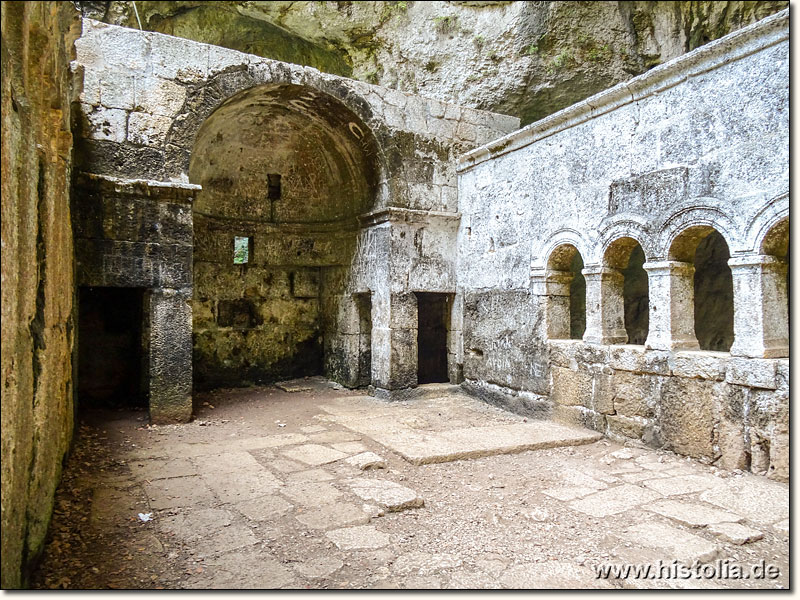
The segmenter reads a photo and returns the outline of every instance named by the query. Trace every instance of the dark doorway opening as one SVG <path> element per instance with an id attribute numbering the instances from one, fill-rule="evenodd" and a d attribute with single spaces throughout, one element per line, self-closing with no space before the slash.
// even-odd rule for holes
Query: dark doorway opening
<path id="1" fill-rule="evenodd" d="M 418 384 L 448 382 L 448 353 L 447 349 L 448 327 L 448 322 L 450 314 L 450 296 L 446 294 L 417 292 L 418 320 Z"/>
<path id="2" fill-rule="evenodd" d="M 79 293 L 78 372 L 78 403 L 80 408 L 146 408 L 147 404 L 143 375 L 146 371 L 143 367 L 143 310 L 144 290 L 135 288 L 81 287 Z"/>

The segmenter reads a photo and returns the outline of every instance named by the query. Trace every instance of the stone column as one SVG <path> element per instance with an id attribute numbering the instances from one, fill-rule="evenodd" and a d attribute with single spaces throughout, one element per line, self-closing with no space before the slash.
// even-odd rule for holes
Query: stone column
<path id="1" fill-rule="evenodd" d="M 648 274 L 649 294 L 649 333 L 645 344 L 646 348 L 662 350 L 699 349 L 694 329 L 694 264 L 677 261 L 659 261 L 642 265 Z"/>
<path id="2" fill-rule="evenodd" d="M 538 292 L 545 297 L 544 307 L 545 325 L 545 334 L 547 339 L 570 339 L 570 285 L 574 276 L 571 271 L 563 271 L 549 270 L 532 282 L 534 293 Z"/>
<path id="3" fill-rule="evenodd" d="M 191 291 L 164 289 L 154 289 L 149 292 L 145 303 L 149 321 L 149 405 L 151 422 L 156 423 L 172 423 L 189 421 L 192 413 L 192 310 L 189 302 L 191 297 Z"/>
<path id="4" fill-rule="evenodd" d="M 586 328 L 583 338 L 586 343 L 601 344 L 623 344 L 627 342 L 628 338 L 624 325 L 624 312 L 623 293 L 624 275 L 617 270 L 607 267 L 600 266 L 583 268 L 582 273 L 586 280 Z"/>
<path id="5" fill-rule="evenodd" d="M 734 256 L 728 261 L 732 274 L 734 294 L 734 342 L 730 351 L 731 355 L 765 358 L 789 357 L 787 288 L 786 284 L 787 264 L 776 257 L 767 255 Z"/>
<path id="6" fill-rule="evenodd" d="M 373 359 L 372 380 L 377 395 L 382 396 L 385 392 L 412 387 L 417 384 L 417 307 L 415 294 L 409 293 L 391 293 L 388 298 L 373 296 L 373 312 L 372 355 Z"/>
<path id="7" fill-rule="evenodd" d="M 391 325 L 390 336 L 391 351 L 389 389 L 394 390 L 417 386 L 418 358 L 418 312 L 416 295 L 412 292 L 403 293 L 392 293 L 390 299 L 390 321 Z"/>
<path id="8" fill-rule="evenodd" d="M 390 315 L 390 297 L 386 287 L 382 286 L 372 292 L 372 318 L 371 351 L 372 362 L 371 375 L 371 389 L 380 390 L 389 390 L 391 375 L 391 338 Z"/>

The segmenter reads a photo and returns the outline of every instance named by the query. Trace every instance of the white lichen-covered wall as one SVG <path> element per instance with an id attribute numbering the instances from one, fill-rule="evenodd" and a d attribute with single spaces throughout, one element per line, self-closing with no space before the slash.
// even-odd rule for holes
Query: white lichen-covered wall
<path id="1" fill-rule="evenodd" d="M 785 329 L 785 253 L 776 257 L 765 241 L 788 220 L 789 148 L 789 66 L 788 11 L 784 11 L 465 155 L 460 162 L 459 201 L 462 217 L 458 235 L 458 289 L 462 297 L 464 375 L 470 388 L 527 412 L 585 424 L 617 437 L 634 438 L 734 467 L 748 467 L 782 478 L 788 476 L 788 358 L 787 332 L 775 331 L 775 317 Z M 691 263 L 680 251 L 687 231 L 707 233 L 712 229 L 721 234 L 730 249 L 736 342 L 730 352 L 699 351 L 690 337 L 676 339 L 693 321 L 691 290 Z M 612 326 L 604 321 L 609 313 L 609 245 L 626 236 L 638 242 L 644 251 L 650 282 L 650 330 L 646 345 L 612 344 Z M 553 319 L 556 280 L 548 259 L 568 244 L 582 255 L 587 283 L 585 339 L 548 341 L 548 308 Z"/>

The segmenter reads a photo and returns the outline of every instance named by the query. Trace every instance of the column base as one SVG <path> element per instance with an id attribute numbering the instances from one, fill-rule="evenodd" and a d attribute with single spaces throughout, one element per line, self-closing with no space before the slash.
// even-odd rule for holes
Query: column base
<path id="1" fill-rule="evenodd" d="M 586 343 L 603 345 L 622 344 L 626 344 L 628 340 L 628 336 L 626 331 L 617 329 L 602 333 L 597 333 L 589 332 L 585 333 L 582 339 Z"/>
<path id="2" fill-rule="evenodd" d="M 785 358 L 789 357 L 789 345 L 787 339 L 783 339 L 765 343 L 762 345 L 745 342 L 740 344 L 734 343 L 730 350 L 730 355 L 751 358 Z"/>
<path id="3" fill-rule="evenodd" d="M 649 350 L 664 350 L 668 351 L 687 350 L 700 350 L 699 344 L 695 338 L 678 339 L 668 338 L 654 338 L 648 337 L 645 343 L 645 348 Z"/>

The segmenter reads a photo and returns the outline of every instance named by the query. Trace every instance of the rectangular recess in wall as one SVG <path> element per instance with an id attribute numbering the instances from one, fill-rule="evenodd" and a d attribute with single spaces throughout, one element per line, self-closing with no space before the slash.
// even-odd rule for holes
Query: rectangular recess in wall
<path id="1" fill-rule="evenodd" d="M 281 174 L 268 174 L 268 200 L 275 200 L 280 199 L 281 195 Z"/>
<path id="2" fill-rule="evenodd" d="M 234 236 L 234 244 L 233 263 L 238 265 L 243 264 L 248 264 L 249 260 L 252 255 L 253 243 L 253 237 L 246 237 Z"/>

